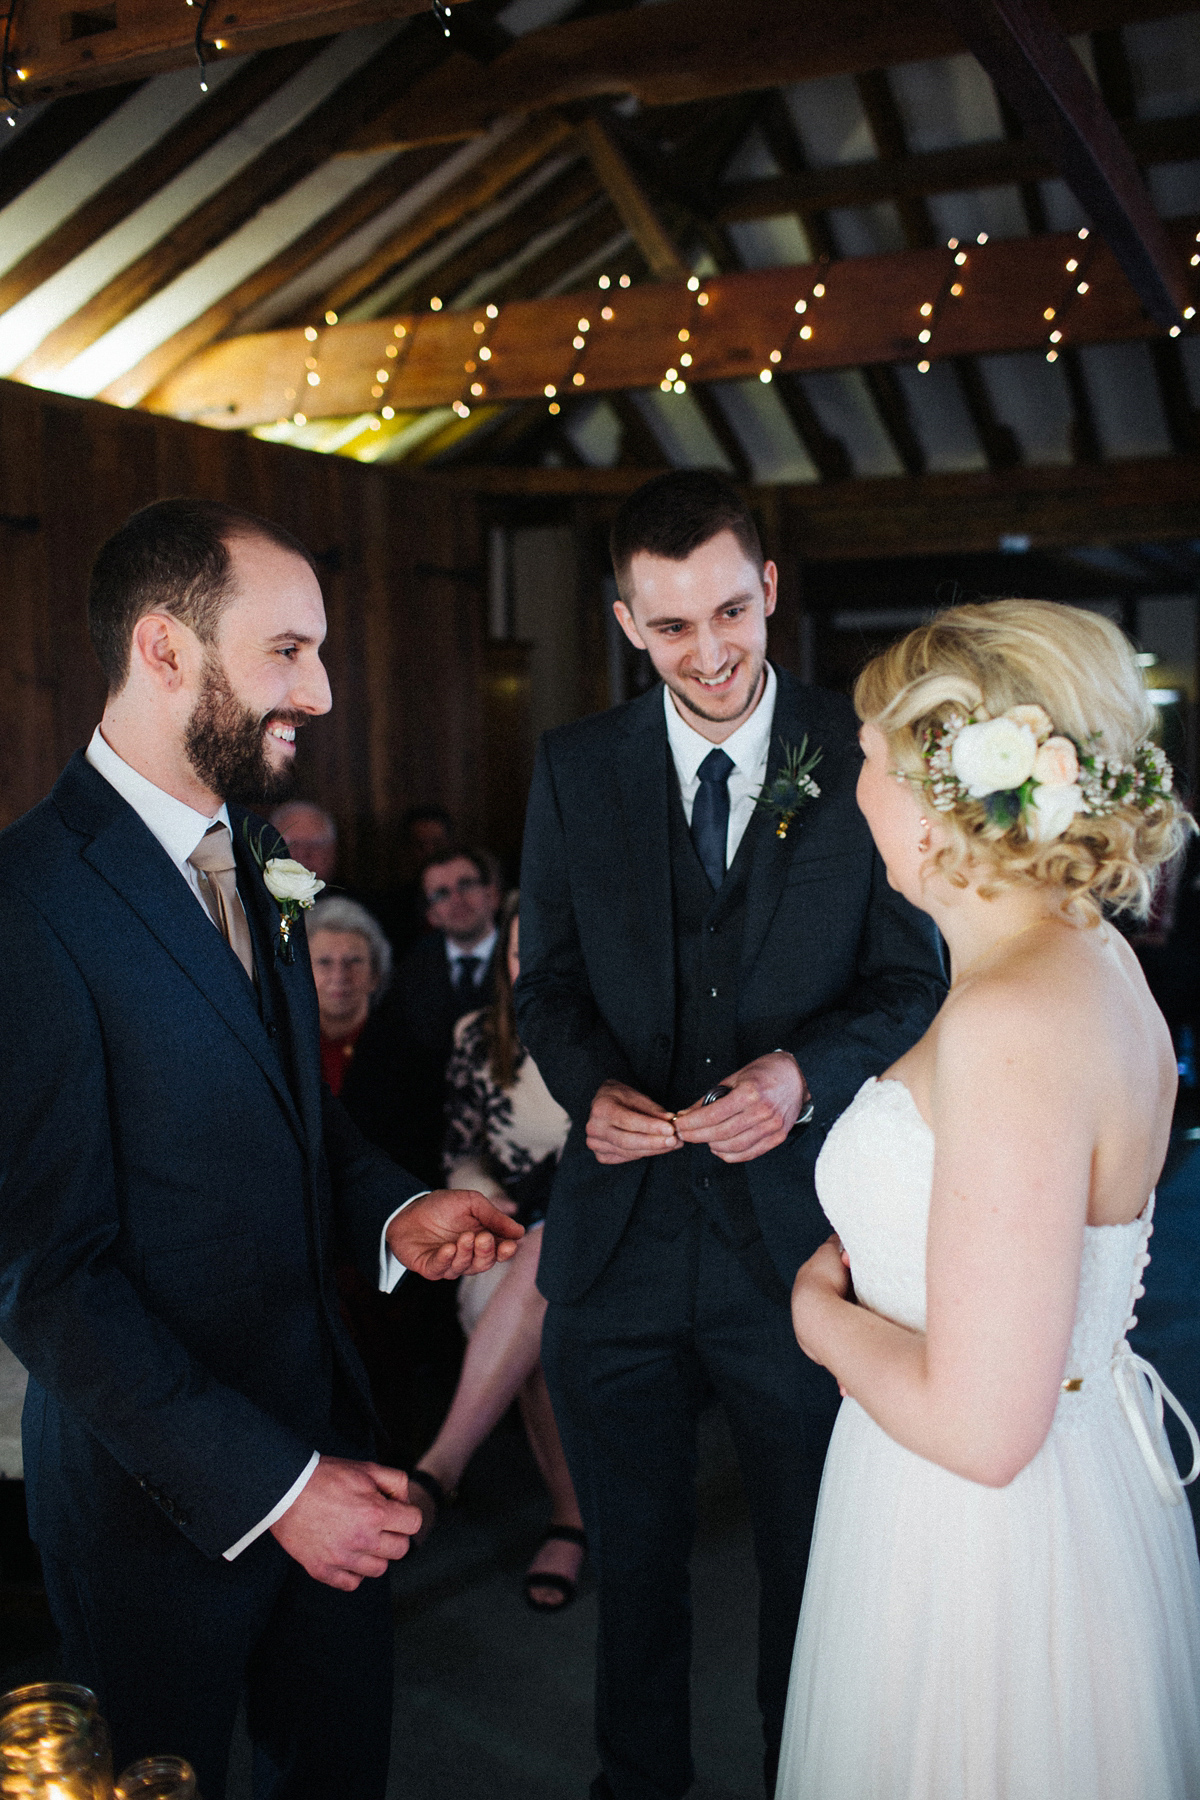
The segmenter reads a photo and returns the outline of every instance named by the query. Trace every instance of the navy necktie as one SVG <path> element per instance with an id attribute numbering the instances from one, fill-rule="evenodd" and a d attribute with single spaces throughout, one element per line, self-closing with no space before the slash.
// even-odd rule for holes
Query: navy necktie
<path id="1" fill-rule="evenodd" d="M 702 760 L 697 772 L 700 784 L 693 806 L 691 833 L 694 846 L 714 891 L 719 890 L 725 877 L 729 810 L 728 779 L 735 765 L 732 759 L 721 749 L 715 748 Z"/>
<path id="2" fill-rule="evenodd" d="M 482 960 L 478 957 L 466 955 L 458 959 L 453 986 L 457 1000 L 464 1005 L 473 1006 L 477 991 L 476 976 Z"/>

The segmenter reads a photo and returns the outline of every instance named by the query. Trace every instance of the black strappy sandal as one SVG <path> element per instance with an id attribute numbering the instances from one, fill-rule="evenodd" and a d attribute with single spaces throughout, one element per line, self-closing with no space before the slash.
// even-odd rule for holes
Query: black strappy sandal
<path id="1" fill-rule="evenodd" d="M 525 1574 L 524 1587 L 526 1601 L 532 1610 L 547 1613 L 561 1612 L 577 1598 L 578 1582 L 553 1571 L 530 1571 Z M 539 1549 L 549 1542 L 558 1540 L 577 1545 L 586 1553 L 587 1545 L 585 1533 L 582 1529 L 566 1525 L 551 1525 L 544 1533 L 539 1544 Z M 561 1600 L 549 1603 L 535 1598 L 533 1592 L 534 1588 L 548 1588 L 562 1595 Z"/>
<path id="2" fill-rule="evenodd" d="M 434 1503 L 433 1515 L 424 1521 L 421 1528 L 411 1541 L 414 1547 L 418 1547 L 426 1541 L 439 1521 L 444 1510 L 453 1503 L 456 1495 L 447 1493 L 440 1482 L 431 1474 L 419 1468 L 407 1472 L 410 1489 L 414 1484 L 425 1492 Z"/>

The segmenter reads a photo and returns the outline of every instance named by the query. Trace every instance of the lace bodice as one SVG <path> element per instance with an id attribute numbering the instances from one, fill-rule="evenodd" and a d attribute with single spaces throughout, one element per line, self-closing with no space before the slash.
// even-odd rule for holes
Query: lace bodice
<path id="1" fill-rule="evenodd" d="M 832 1129 L 816 1165 L 816 1183 L 822 1205 L 848 1252 L 857 1296 L 867 1307 L 913 1329 L 925 1328 L 925 1254 L 934 1157 L 934 1140 L 908 1089 L 897 1080 L 868 1080 Z M 1132 1307 L 1141 1293 L 1153 1207 L 1153 1196 L 1141 1216 L 1128 1224 L 1085 1228 L 1077 1312 L 1066 1372 L 1070 1378 L 1107 1366 L 1136 1320 Z"/>

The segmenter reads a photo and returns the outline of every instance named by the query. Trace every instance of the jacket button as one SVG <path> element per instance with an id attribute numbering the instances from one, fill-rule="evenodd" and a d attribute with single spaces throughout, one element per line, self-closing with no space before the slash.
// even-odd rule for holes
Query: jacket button
<path id="1" fill-rule="evenodd" d="M 714 998 L 718 997 L 718 988 L 714 986 L 710 988 L 710 997 Z"/>
<path id="2" fill-rule="evenodd" d="M 278 1027 L 272 1019 L 266 1023 L 266 1031 L 269 1038 L 273 1040 L 278 1036 Z"/>
<path id="3" fill-rule="evenodd" d="M 700 1184 L 701 1188 L 706 1190 L 711 1187 L 711 1177 L 705 1176 L 700 1179 Z"/>

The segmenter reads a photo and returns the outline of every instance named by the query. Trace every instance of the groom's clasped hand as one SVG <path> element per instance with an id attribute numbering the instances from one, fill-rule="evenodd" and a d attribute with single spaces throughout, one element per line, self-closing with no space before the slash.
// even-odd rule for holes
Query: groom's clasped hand
<path id="1" fill-rule="evenodd" d="M 750 1161 L 781 1144 L 794 1127 L 808 1099 L 807 1085 L 795 1059 L 789 1052 L 776 1051 L 757 1058 L 721 1081 L 722 1096 L 706 1105 L 702 1097 L 686 1109 L 673 1114 L 627 1084 L 613 1080 L 604 1082 L 595 1096 L 587 1124 L 587 1145 L 601 1164 L 614 1165 L 677 1150 L 685 1144 L 707 1144 L 714 1155 L 730 1164 Z"/>

